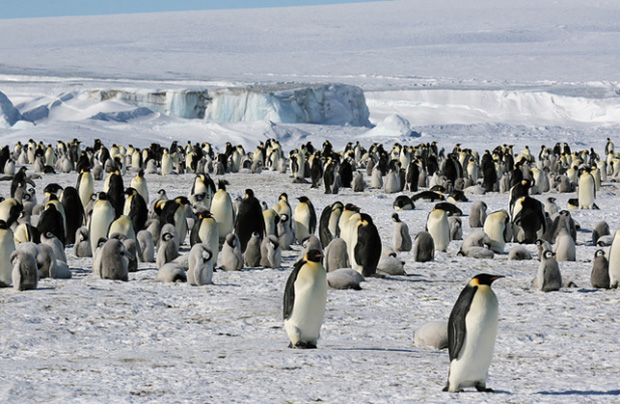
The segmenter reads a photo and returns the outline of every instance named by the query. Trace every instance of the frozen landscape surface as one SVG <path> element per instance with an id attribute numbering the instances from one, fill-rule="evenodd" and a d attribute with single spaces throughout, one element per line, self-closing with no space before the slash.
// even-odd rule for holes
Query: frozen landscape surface
<path id="1" fill-rule="evenodd" d="M 435 141 L 448 151 L 457 143 L 481 153 L 502 143 L 514 144 L 517 154 L 528 144 L 536 156 L 540 146 L 566 142 L 575 150 L 594 148 L 601 155 L 608 136 L 619 144 L 620 122 L 620 6 L 612 0 L 546 2 L 441 0 L 432 2 L 395 1 L 335 6 L 15 20 L 0 20 L 0 135 L 2 146 L 31 138 L 49 143 L 77 138 L 89 146 L 98 137 L 105 142 L 144 147 L 153 142 L 210 142 L 221 151 L 227 140 L 252 151 L 259 141 L 277 138 L 287 151 L 310 140 L 317 148 L 328 138 L 338 150 L 356 139 L 367 147 L 373 142 L 415 144 Z M 289 350 L 282 319 L 282 290 L 300 248 L 284 254 L 283 268 L 214 273 L 214 285 L 203 287 L 155 283 L 155 265 L 143 264 L 127 283 L 100 280 L 91 273 L 91 259 L 77 259 L 67 250 L 73 280 L 42 280 L 36 291 L 0 290 L 0 401 L 14 403 L 39 402 L 391 402 L 614 402 L 618 400 L 618 292 L 591 289 L 589 279 L 594 251 L 589 232 L 599 220 L 607 220 L 613 233 L 620 225 L 617 183 L 606 183 L 596 197 L 600 210 L 571 210 L 582 229 L 578 234 L 577 262 L 560 262 L 563 277 L 578 286 L 547 294 L 529 288 L 539 261 L 508 261 L 505 255 L 490 260 L 456 257 L 460 242 L 455 241 L 431 263 L 415 263 L 411 253 L 401 253 L 408 276 L 368 279 L 359 291 L 329 291 L 326 314 L 317 351 Z M 507 276 L 494 284 L 500 307 L 499 331 L 488 383 L 498 394 L 442 394 L 448 371 L 448 352 L 414 345 L 412 332 L 429 320 L 446 320 L 457 296 L 469 278 L 482 271 Z M 393 196 L 379 190 L 331 195 L 293 182 L 287 174 L 226 174 L 232 195 L 239 196 L 249 187 L 271 207 L 281 192 L 287 192 L 294 207 L 296 197 L 307 195 L 319 211 L 336 200 L 355 203 L 374 218 L 384 243 L 391 243 Z M 338 111 L 319 122 L 303 119 L 293 107 L 285 114 L 258 114 L 287 90 L 324 87 Z M 171 195 L 187 195 L 194 175 L 175 176 L 147 175 L 151 197 L 162 187 Z M 224 102 L 211 117 L 198 101 L 185 102 L 185 94 L 208 91 L 244 94 Z M 399 214 L 414 235 L 422 229 L 433 203 L 422 202 Z M 508 195 L 491 193 L 458 204 L 467 215 L 472 202 L 483 198 L 491 211 L 508 207 Z M 75 185 L 77 173 L 44 176 L 36 180 L 39 199 L 47 182 Z M 239 111 L 239 105 L 252 105 L 242 110 L 259 119 L 204 119 Z M 141 101 L 156 93 L 165 93 L 163 107 Z M 256 87 L 276 90 L 264 91 L 255 103 L 247 103 L 247 96 Z M 319 96 L 301 103 L 313 112 L 322 105 Z M 562 208 L 577 194 L 553 194 Z M 127 96 L 101 97 L 102 92 L 121 90 Z M 366 100 L 369 128 L 363 118 L 362 96 Z M 0 195 L 7 196 L 9 183 L 0 181 Z M 348 89 L 345 93 L 329 92 L 330 87 Z M 464 235 L 471 231 L 464 217 Z"/>

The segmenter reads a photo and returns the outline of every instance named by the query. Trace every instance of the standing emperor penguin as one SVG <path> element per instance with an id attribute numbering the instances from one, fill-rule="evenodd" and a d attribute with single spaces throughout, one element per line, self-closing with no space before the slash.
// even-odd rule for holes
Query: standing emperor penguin
<path id="1" fill-rule="evenodd" d="M 609 255 L 609 272 L 610 288 L 617 288 L 620 283 L 620 229 L 618 229 L 615 234 L 610 248 Z"/>
<path id="2" fill-rule="evenodd" d="M 435 208 L 429 213 L 426 225 L 426 229 L 431 235 L 434 241 L 435 250 L 440 251 L 447 251 L 447 248 L 450 242 L 450 228 L 446 210 Z"/>
<path id="3" fill-rule="evenodd" d="M 300 243 L 315 232 L 317 220 L 316 217 L 316 213 L 313 205 L 309 199 L 305 196 L 298 197 L 299 203 L 295 209 L 294 218 L 296 226 L 296 238 Z"/>
<path id="4" fill-rule="evenodd" d="M 90 199 L 94 192 L 94 182 L 92 174 L 89 167 L 87 167 L 82 169 L 78 177 L 76 187 L 78 191 L 79 196 L 83 206 L 85 207 L 88 203 Z"/>
<path id="5" fill-rule="evenodd" d="M 0 256 L 4 258 L 0 260 L 0 287 L 9 287 L 12 282 L 12 275 L 13 267 L 10 260 L 8 259 L 15 250 L 15 246 L 13 232 L 4 220 L 0 220 Z"/>
<path id="6" fill-rule="evenodd" d="M 81 227 L 84 221 L 84 209 L 77 190 L 73 186 L 69 186 L 64 188 L 61 200 L 62 205 L 65 212 L 69 212 L 71 214 L 66 215 L 65 222 L 66 226 L 65 231 L 65 244 L 74 244 L 76 231 Z"/>
<path id="7" fill-rule="evenodd" d="M 143 198 L 148 207 L 149 201 L 149 197 L 147 183 L 146 179 L 144 176 L 144 170 L 140 169 L 137 175 L 132 178 L 130 183 L 130 187 L 135 189 Z"/>
<path id="8" fill-rule="evenodd" d="M 320 330 L 324 317 L 327 294 L 327 279 L 325 269 L 321 263 L 322 255 L 319 250 L 310 250 L 305 257 L 297 262 L 287 280 L 284 294 L 283 313 L 285 328 L 290 341 L 289 348 L 311 349 L 316 348 L 316 343 L 320 336 Z"/>
<path id="9" fill-rule="evenodd" d="M 371 218 L 368 214 L 362 213 L 359 220 L 355 225 L 351 232 L 351 242 L 348 246 L 349 254 L 349 260 L 351 267 L 366 277 L 374 275 L 381 256 L 382 244 L 379 233 Z"/>
<path id="10" fill-rule="evenodd" d="M 213 197 L 210 210 L 217 223 L 218 227 L 219 240 L 220 244 L 224 243 L 227 234 L 233 232 L 235 221 L 235 213 L 233 206 L 232 199 L 226 189 L 227 182 L 221 179 L 218 183 L 218 188 Z"/>
<path id="11" fill-rule="evenodd" d="M 206 243 L 210 248 L 214 263 L 217 263 L 219 244 L 218 224 L 210 211 L 206 210 L 199 213 L 198 218 L 193 227 L 190 234 L 190 245 L 192 246 L 199 243 Z"/>
<path id="12" fill-rule="evenodd" d="M 481 392 L 493 392 L 493 390 L 486 387 L 486 383 L 495 343 L 498 325 L 498 303 L 497 298 L 491 287 L 492 282 L 504 276 L 486 274 L 482 273 L 472 278 L 461 292 L 451 312 L 448 323 L 448 337 L 450 365 L 447 385 L 443 391 L 458 392 L 467 387 L 474 387 Z"/>
<path id="13" fill-rule="evenodd" d="M 319 235 L 323 248 L 326 248 L 333 239 L 339 237 L 339 232 L 338 223 L 343 210 L 345 206 L 339 201 L 337 201 L 332 204 L 325 207 L 321 214 L 319 224 Z"/>
<path id="14" fill-rule="evenodd" d="M 595 253 L 593 265 L 590 278 L 592 287 L 597 288 L 601 288 L 608 289 L 610 285 L 609 278 L 609 263 L 607 259 L 603 250 L 599 249 Z"/>
<path id="15" fill-rule="evenodd" d="M 95 253 L 99 239 L 102 237 L 107 237 L 109 227 L 115 218 L 115 212 L 113 207 L 107 199 L 107 194 L 103 192 L 100 192 L 97 200 L 94 205 L 91 215 L 89 225 L 89 238 L 91 245 L 91 250 L 93 254 Z"/>
<path id="16" fill-rule="evenodd" d="M 397 213 L 392 214 L 393 226 L 393 235 L 392 246 L 395 251 L 410 251 L 412 248 L 412 241 L 407 224 L 401 221 Z"/>
<path id="17" fill-rule="evenodd" d="M 149 214 L 148 210 L 148 206 L 142 195 L 134 187 L 128 187 L 124 192 L 127 196 L 124 203 L 123 215 L 129 217 L 132 222 L 134 229 L 136 233 L 145 229 Z"/>
<path id="18" fill-rule="evenodd" d="M 258 232 L 262 237 L 265 233 L 265 225 L 261 205 L 257 198 L 255 197 L 252 189 L 246 189 L 244 198 L 239 205 L 238 212 L 235 224 L 235 233 L 239 239 L 241 252 L 243 253 L 249 240 L 254 232 Z"/>
<path id="19" fill-rule="evenodd" d="M 160 219 L 163 226 L 168 223 L 174 225 L 177 231 L 179 245 L 183 244 L 187 235 L 188 229 L 186 210 L 186 206 L 190 205 L 189 201 L 186 197 L 180 196 L 172 200 L 167 200 L 164 204 L 160 215 Z"/>
<path id="20" fill-rule="evenodd" d="M 578 204 L 579 209 L 594 209 L 594 202 L 596 195 L 596 188 L 594 178 L 590 171 L 590 168 L 586 167 L 583 171 L 578 180 Z"/>
<path id="21" fill-rule="evenodd" d="M 488 215 L 484 223 L 483 230 L 491 239 L 491 250 L 496 253 L 503 254 L 506 242 L 511 238 L 511 232 L 508 212 L 502 209 L 494 212 Z"/>

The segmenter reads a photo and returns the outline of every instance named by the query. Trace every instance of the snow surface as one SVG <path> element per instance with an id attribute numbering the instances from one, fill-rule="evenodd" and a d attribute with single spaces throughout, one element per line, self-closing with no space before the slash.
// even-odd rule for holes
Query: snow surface
<path id="1" fill-rule="evenodd" d="M 440 1 L 397 1 L 317 7 L 12 20 L 0 20 L 0 90 L 25 118 L 0 131 L 3 145 L 33 139 L 51 143 L 76 137 L 89 145 L 96 137 L 110 143 L 144 145 L 209 141 L 220 149 L 228 140 L 251 151 L 260 140 L 278 138 L 286 151 L 310 140 L 317 148 L 328 138 L 339 150 L 349 141 L 417 144 L 434 141 L 450 151 L 456 142 L 480 152 L 499 144 L 514 144 L 516 152 L 565 141 L 574 149 L 594 148 L 601 154 L 608 136 L 617 141 L 620 130 L 619 5 L 613 0 L 534 2 L 524 0 Z M 42 280 L 37 290 L 22 293 L 0 289 L 0 401 L 10 403 L 41 402 L 446 402 L 614 402 L 618 400 L 618 292 L 590 289 L 589 276 L 594 251 L 588 230 L 604 218 L 613 230 L 620 227 L 617 183 L 607 183 L 597 195 L 598 211 L 571 211 L 584 230 L 578 233 L 577 262 L 559 264 L 564 278 L 578 285 L 548 295 L 528 287 L 538 268 L 538 261 L 511 262 L 501 255 L 489 261 L 455 256 L 461 243 L 453 242 L 430 263 L 416 264 L 410 253 L 401 253 L 408 276 L 366 280 L 361 291 L 329 291 L 326 317 L 317 351 L 289 350 L 281 316 L 283 287 L 300 248 L 283 255 L 283 268 L 214 273 L 214 285 L 200 287 L 155 283 L 155 266 L 143 264 L 127 283 L 103 281 L 91 274 L 91 259 L 77 259 L 68 251 L 73 280 Z M 394 130 L 381 138 L 364 126 L 291 123 L 268 116 L 253 121 L 219 122 L 187 115 L 189 104 L 171 102 L 160 110 L 119 97 L 92 97 L 93 92 L 125 90 L 130 94 L 150 94 L 162 89 L 175 94 L 192 89 L 306 88 L 341 83 L 363 88 L 371 123 Z M 441 393 L 448 371 L 448 352 L 413 345 L 413 331 L 429 320 L 446 320 L 456 297 L 469 278 L 482 271 L 508 276 L 493 284 L 500 304 L 499 331 L 488 384 L 498 392 L 494 395 Z M 336 200 L 355 203 L 374 218 L 384 242 L 391 242 L 393 196 L 378 190 L 330 195 L 293 182 L 287 175 L 265 172 L 259 175 L 227 174 L 233 196 L 250 187 L 271 206 L 281 192 L 311 198 L 318 212 Z M 186 195 L 191 185 L 191 174 L 169 177 L 147 175 L 151 196 L 163 186 L 172 195 Z M 417 210 L 398 212 L 413 234 L 422 230 L 432 203 L 417 203 Z M 74 186 L 76 173 L 46 176 L 36 181 L 39 192 L 49 181 Z M 490 210 L 508 207 L 508 195 L 490 194 L 469 199 L 484 199 Z M 262 99 L 244 112 L 253 114 L 273 100 Z M 553 194 L 563 208 L 574 194 Z M 422 134 L 418 139 L 402 135 L 405 127 Z M 0 182 L 0 195 L 7 196 L 9 182 Z M 335 117 L 347 108 L 337 103 Z M 470 203 L 458 203 L 467 214 Z M 464 219 L 464 235 L 472 231 Z"/>

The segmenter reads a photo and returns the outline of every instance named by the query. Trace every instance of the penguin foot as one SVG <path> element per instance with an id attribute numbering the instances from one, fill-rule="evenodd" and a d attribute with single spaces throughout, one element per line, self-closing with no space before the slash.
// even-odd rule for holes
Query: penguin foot
<path id="1" fill-rule="evenodd" d="M 312 343 L 313 342 L 298 341 L 294 346 L 291 341 L 290 345 L 289 343 L 289 348 L 300 349 L 315 349 L 317 348 L 316 344 Z"/>
<path id="2" fill-rule="evenodd" d="M 490 388 L 488 388 L 483 384 L 476 384 L 475 387 L 478 392 L 494 393 L 494 390 Z"/>

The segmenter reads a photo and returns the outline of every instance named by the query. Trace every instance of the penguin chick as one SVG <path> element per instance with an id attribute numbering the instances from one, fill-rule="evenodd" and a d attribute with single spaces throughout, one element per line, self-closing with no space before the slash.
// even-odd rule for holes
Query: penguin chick
<path id="1" fill-rule="evenodd" d="M 53 279 L 70 279 L 72 275 L 66 263 L 56 258 L 54 250 L 50 245 L 44 244 L 43 243 L 39 245 L 43 256 L 43 265 L 39 266 L 40 277 L 49 277 Z"/>
<path id="2" fill-rule="evenodd" d="M 106 241 L 101 250 L 101 262 L 100 275 L 102 279 L 110 279 L 115 280 L 128 281 L 128 271 L 129 259 L 133 258 L 126 250 L 121 241 L 117 239 L 110 239 Z"/>
<path id="3" fill-rule="evenodd" d="M 239 240 L 235 234 L 229 233 L 226 237 L 225 243 L 223 244 L 222 249 L 220 256 L 221 261 L 220 268 L 226 271 L 235 271 L 243 269 L 243 258 L 240 244 Z"/>
<path id="4" fill-rule="evenodd" d="M 321 263 L 322 255 L 319 250 L 310 250 L 305 257 L 297 262 L 287 280 L 284 293 L 283 314 L 285 329 L 290 341 L 289 348 L 316 348 L 316 344 L 320 336 L 320 330 L 324 317 L 327 294 L 327 283 L 326 272 Z"/>
<path id="5" fill-rule="evenodd" d="M 392 214 L 393 226 L 393 231 L 392 246 L 395 251 L 411 251 L 413 245 L 410 233 L 407 224 L 401 221 L 397 213 Z"/>
<path id="6" fill-rule="evenodd" d="M 511 249 L 509 253 L 508 258 L 510 260 L 528 260 L 532 259 L 532 256 L 530 252 L 524 247 L 520 245 L 517 245 Z"/>
<path id="7" fill-rule="evenodd" d="M 448 339 L 448 322 L 444 321 L 429 321 L 416 330 L 414 334 L 414 343 L 418 346 L 426 346 L 433 347 L 438 350 L 449 348 Z"/>
<path id="8" fill-rule="evenodd" d="M 291 245 L 294 241 L 295 237 L 292 231 L 290 223 L 290 216 L 286 214 L 279 214 L 280 219 L 277 225 L 277 231 L 281 250 L 291 250 Z"/>
<path id="9" fill-rule="evenodd" d="M 52 233 L 49 232 L 45 234 L 41 234 L 41 244 L 46 244 L 50 246 L 53 250 L 56 258 L 58 260 L 66 263 L 67 261 L 66 255 L 64 250 L 64 246 L 60 240 Z"/>
<path id="10" fill-rule="evenodd" d="M 178 239 L 176 227 L 173 224 L 167 223 L 162 228 L 159 245 L 156 258 L 156 265 L 158 269 L 164 264 L 173 260 L 179 256 L 178 247 Z"/>
<path id="11" fill-rule="evenodd" d="M 24 251 L 17 250 L 12 252 L 9 260 L 13 266 L 12 275 L 13 288 L 17 291 L 30 290 L 36 289 L 39 279 L 38 266 L 35 257 L 31 254 Z"/>
<path id="12" fill-rule="evenodd" d="M 416 236 L 414 242 L 414 258 L 416 262 L 426 262 L 434 260 L 434 254 L 435 250 L 434 241 L 430 233 L 426 231 L 420 231 Z"/>
<path id="13" fill-rule="evenodd" d="M 189 269 L 187 273 L 187 282 L 193 286 L 198 286 L 212 284 L 213 270 L 213 254 L 209 245 L 204 243 L 197 243 L 191 249 L 189 255 Z"/>
<path id="14" fill-rule="evenodd" d="M 556 242 L 554 247 L 554 251 L 557 261 L 576 261 L 576 250 L 575 243 L 569 232 L 567 228 L 563 227 L 556 238 Z"/>
<path id="15" fill-rule="evenodd" d="M 260 235 L 258 232 L 254 232 L 251 237 L 247 244 L 245 252 L 243 253 L 244 259 L 244 263 L 245 267 L 252 268 L 261 266 L 261 244 L 262 240 Z"/>
<path id="16" fill-rule="evenodd" d="M 90 241 L 88 238 L 89 236 L 88 227 L 82 226 L 76 230 L 74 248 L 73 246 L 74 256 L 77 258 L 92 257 L 92 253 Z"/>
<path id="17" fill-rule="evenodd" d="M 477 201 L 472 204 L 470 211 L 469 222 L 471 228 L 482 228 L 486 219 L 487 214 L 486 212 L 487 208 L 487 204 L 482 201 Z"/>
<path id="18" fill-rule="evenodd" d="M 349 265 L 347 247 L 346 242 L 341 238 L 334 238 L 328 245 L 325 250 L 324 259 L 324 264 L 326 271 L 331 272 L 341 268 L 348 268 Z"/>
<path id="19" fill-rule="evenodd" d="M 365 281 L 364 277 L 358 272 L 351 268 L 341 267 L 343 268 L 336 269 L 330 272 L 326 275 L 328 286 L 333 289 L 347 289 L 360 290 L 362 289 L 360 285 L 361 282 Z"/>
<path id="20" fill-rule="evenodd" d="M 457 254 L 459 256 L 463 256 L 472 258 L 483 259 L 492 259 L 494 256 L 494 252 L 490 249 L 486 247 L 474 246 L 469 247 L 464 249 L 462 247 Z"/>
<path id="21" fill-rule="evenodd" d="M 182 266 L 172 262 L 170 262 L 165 264 L 159 269 L 155 280 L 159 282 L 173 283 L 176 282 L 187 282 L 187 276 Z"/>
<path id="22" fill-rule="evenodd" d="M 609 272 L 609 263 L 607 259 L 603 250 L 599 249 L 595 253 L 590 279 L 592 287 L 597 288 L 609 289 L 610 285 Z"/>
<path id="23" fill-rule="evenodd" d="M 404 266 L 405 262 L 398 258 L 395 253 L 388 255 L 382 255 L 377 266 L 377 271 L 381 274 L 390 275 L 394 276 L 407 275 Z"/>
<path id="24" fill-rule="evenodd" d="M 538 270 L 537 276 L 535 280 L 534 286 L 543 292 L 556 291 L 560 289 L 562 285 L 562 279 L 558 264 L 554 256 L 555 254 L 551 251 L 545 251 Z"/>
<path id="25" fill-rule="evenodd" d="M 263 238 L 260 249 L 261 253 L 260 265 L 265 267 L 278 268 L 281 266 L 281 251 L 279 245 L 279 241 L 277 237 L 272 235 L 268 235 L 264 240 Z"/>
<path id="26" fill-rule="evenodd" d="M 155 262 L 155 247 L 152 235 L 149 231 L 145 230 L 140 230 L 137 235 L 137 239 L 140 253 L 138 259 L 139 257 L 140 262 Z"/>
<path id="27" fill-rule="evenodd" d="M 496 338 L 498 325 L 498 303 L 496 295 L 491 288 L 491 284 L 502 276 L 482 273 L 472 278 L 461 292 L 450 314 L 448 325 L 448 347 L 450 362 L 448 381 L 443 391 L 458 392 L 467 387 L 475 387 L 478 391 L 489 392 L 494 390 L 485 387 Z"/>

